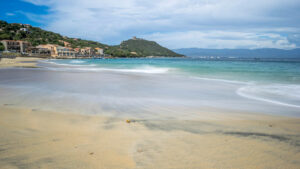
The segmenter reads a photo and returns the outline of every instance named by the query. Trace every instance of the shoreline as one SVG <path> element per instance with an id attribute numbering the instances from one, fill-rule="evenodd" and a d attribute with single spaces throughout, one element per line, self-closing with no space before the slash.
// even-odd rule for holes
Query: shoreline
<path id="1" fill-rule="evenodd" d="M 100 73 L 86 73 L 50 71 L 42 69 L 21 69 L 1 68 L 0 105 L 0 166 L 5 169 L 24 168 L 62 168 L 145 169 L 161 168 L 167 169 L 231 168 L 300 168 L 300 118 L 287 115 L 288 109 L 284 107 L 279 109 L 272 105 L 278 114 L 269 115 L 255 109 L 232 109 L 205 107 L 205 104 L 194 107 L 182 103 L 182 99 L 175 103 L 172 97 L 182 98 L 187 95 L 172 95 L 181 90 L 184 84 L 180 77 L 150 76 L 142 74 L 133 74 L 104 72 Z M 198 87 L 189 92 L 190 87 L 185 86 L 184 93 L 194 94 L 196 90 L 200 96 L 198 104 L 217 93 L 216 97 L 210 99 L 216 107 L 215 99 L 220 98 L 218 94 L 229 94 L 233 106 L 240 104 L 251 104 L 250 100 L 241 103 L 242 98 L 232 94 L 238 84 L 232 83 L 215 83 L 194 79 L 194 83 L 190 82 L 187 86 Z M 151 102 L 151 96 L 172 101 L 171 104 L 162 102 Z M 32 64 L 39 60 L 26 60 Z M 252 105 L 256 105 L 261 102 L 252 101 Z M 183 99 L 192 100 L 189 96 Z M 165 94 L 166 90 L 174 89 Z M 159 95 L 148 95 L 152 93 Z"/>
<path id="2" fill-rule="evenodd" d="M 261 116 L 253 115 L 252 119 L 247 116 L 241 119 L 205 120 L 146 120 L 132 119 L 128 124 L 125 118 L 115 118 L 98 115 L 83 115 L 59 112 L 49 112 L 37 109 L 25 108 L 16 108 L 12 105 L 0 105 L 0 146 L 0 166 L 7 168 L 109 168 L 196 168 L 296 168 L 300 166 L 300 142 L 299 138 L 300 118 L 293 118 L 270 116 Z"/>

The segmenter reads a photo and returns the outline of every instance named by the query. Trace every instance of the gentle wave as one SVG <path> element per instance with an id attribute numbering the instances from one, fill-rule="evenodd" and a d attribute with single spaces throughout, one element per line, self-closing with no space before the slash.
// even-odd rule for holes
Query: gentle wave
<path id="1" fill-rule="evenodd" d="M 292 107 L 300 108 L 300 105 L 298 105 L 294 103 L 287 103 L 288 100 L 292 100 L 294 102 L 300 103 L 300 86 L 298 85 L 283 85 L 276 84 L 272 85 L 250 85 L 239 88 L 236 92 L 238 95 L 247 98 L 262 101 L 271 103 L 285 106 Z M 280 101 L 283 100 L 285 101 Z"/>
<path id="2" fill-rule="evenodd" d="M 73 60 L 71 61 L 70 62 L 70 63 L 77 64 L 86 63 L 86 61 L 80 60 Z"/>
<path id="3" fill-rule="evenodd" d="M 85 63 L 86 61 L 77 60 L 73 60 L 69 63 L 59 63 L 52 61 L 49 60 L 44 62 L 60 66 L 64 66 L 59 68 L 47 68 L 52 70 L 67 71 L 82 71 L 91 72 L 110 71 L 115 72 L 134 73 L 139 73 L 156 74 L 160 74 L 169 72 L 172 68 L 161 67 L 147 66 L 142 66 L 130 68 L 114 68 L 96 67 L 98 66 L 97 64 L 79 65 L 79 63 Z M 67 67 L 65 67 L 65 66 L 69 66 Z M 76 64 L 71 64 L 74 63 Z"/>
<path id="4" fill-rule="evenodd" d="M 59 66 L 63 66 L 74 67 L 86 66 L 87 67 L 92 67 L 96 66 L 96 64 L 80 65 L 80 63 L 83 63 L 87 62 L 85 61 L 74 60 L 69 63 L 58 63 L 50 60 L 47 60 L 43 61 L 39 61 L 43 63 L 51 64 Z M 69 64 L 72 62 L 77 63 L 75 64 Z"/>
<path id="5" fill-rule="evenodd" d="M 116 68 L 118 69 L 108 68 L 88 68 L 82 67 L 80 68 L 76 68 L 76 70 L 89 71 L 109 71 L 118 72 L 135 73 L 141 73 L 156 74 L 167 73 L 169 70 L 169 68 L 164 68 L 148 67 L 135 68 L 129 69 L 120 69 Z"/>
<path id="6" fill-rule="evenodd" d="M 75 67 L 63 67 L 57 68 L 51 67 L 47 67 L 48 69 L 58 71 L 76 71 L 93 72 L 97 72 L 108 71 L 115 72 L 132 73 L 139 73 L 156 74 L 161 74 L 166 73 L 171 70 L 168 68 L 158 68 L 154 67 L 136 68 L 129 69 L 113 68 L 97 68 L 96 65 L 79 66 L 73 65 Z M 59 65 L 63 65 L 63 66 L 65 65 L 61 64 Z"/>
<path id="7" fill-rule="evenodd" d="M 212 78 L 208 78 L 200 77 L 190 76 L 190 78 L 195 79 L 204 80 L 211 81 L 215 81 L 228 83 L 239 84 L 251 84 L 251 82 L 246 82 L 240 81 L 230 80 L 220 79 Z"/>

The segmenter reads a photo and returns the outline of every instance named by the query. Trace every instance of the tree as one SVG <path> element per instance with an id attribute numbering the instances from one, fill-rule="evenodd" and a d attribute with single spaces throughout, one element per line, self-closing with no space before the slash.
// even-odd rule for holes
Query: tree
<path id="1" fill-rule="evenodd" d="M 7 40 L 11 39 L 10 35 L 6 33 L 2 33 L 1 35 L 0 33 L 0 40 Z"/>
<path id="2" fill-rule="evenodd" d="M 0 45 L 0 51 L 4 51 L 4 49 L 5 49 L 3 44 L 1 42 Z"/>

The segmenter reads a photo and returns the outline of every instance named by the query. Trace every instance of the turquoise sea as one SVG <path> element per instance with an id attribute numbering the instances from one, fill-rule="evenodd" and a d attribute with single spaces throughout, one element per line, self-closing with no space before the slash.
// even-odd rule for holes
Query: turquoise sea
<path id="1" fill-rule="evenodd" d="M 288 84 L 300 84 L 300 61 L 277 61 L 268 60 L 264 61 L 250 60 L 206 60 L 194 58 L 136 58 L 132 59 L 83 59 L 61 60 L 52 60 L 50 62 L 58 63 L 56 64 L 79 66 L 78 70 L 95 71 L 112 71 L 144 73 L 166 73 L 181 74 L 187 76 L 193 76 L 203 78 L 211 78 L 247 82 L 264 82 Z"/>
<path id="2" fill-rule="evenodd" d="M 294 60 L 290 61 L 284 60 L 230 60 L 221 60 L 217 59 L 207 60 L 196 58 L 136 58 L 130 59 L 127 58 L 123 59 L 90 59 L 56 60 L 51 60 L 50 62 L 60 65 L 70 66 L 67 69 L 75 71 L 100 72 L 107 71 L 129 73 L 152 74 L 176 75 L 184 77 L 187 82 L 190 79 L 196 79 L 243 84 L 243 86 L 237 89 L 236 93 L 241 96 L 261 101 L 293 107 L 297 107 L 300 108 L 300 61 Z"/>
<path id="3" fill-rule="evenodd" d="M 214 113 L 256 113 L 300 117 L 300 61 L 260 60 L 206 60 L 194 58 L 134 58 L 122 59 L 117 59 L 73 59 L 63 60 L 55 59 L 38 61 L 39 69 L 24 69 L 20 68 L 0 69 L 0 103 L 11 103 L 16 105 L 53 111 L 72 112 L 87 114 L 100 114 L 119 117 L 149 119 L 177 119 L 192 119 L 206 117 Z"/>

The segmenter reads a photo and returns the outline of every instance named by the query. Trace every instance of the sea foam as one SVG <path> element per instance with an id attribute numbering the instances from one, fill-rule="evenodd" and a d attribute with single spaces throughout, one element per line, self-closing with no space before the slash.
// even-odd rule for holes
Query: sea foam
<path id="1" fill-rule="evenodd" d="M 72 71 L 81 72 L 79 71 L 88 72 L 98 72 L 107 71 L 114 72 L 133 73 L 138 73 L 155 74 L 159 74 L 168 73 L 171 69 L 172 68 L 163 67 L 145 66 L 141 66 L 129 68 L 118 68 L 100 67 L 100 66 L 95 64 L 83 65 L 74 64 L 62 63 L 50 62 L 46 62 L 48 63 L 56 65 L 62 67 L 45 67 L 48 69 L 56 71 Z M 75 60 L 73 60 L 75 61 L 70 61 L 73 62 L 77 61 Z M 78 62 L 76 62 L 76 63 L 80 63 Z"/>
<path id="2" fill-rule="evenodd" d="M 277 84 L 273 84 L 271 85 L 249 85 L 241 87 L 236 91 L 237 94 L 243 97 L 256 100 L 267 102 L 284 106 L 300 108 L 300 85 L 291 85 Z"/>
<path id="3" fill-rule="evenodd" d="M 139 73 L 156 74 L 167 73 L 169 70 L 169 68 L 161 68 L 146 66 L 148 67 L 142 67 L 128 68 L 105 68 L 95 67 L 91 68 L 89 67 L 85 67 L 75 68 L 76 70 L 87 71 L 91 71 L 95 72 L 106 71 L 118 72 L 133 73 Z"/>
<path id="4" fill-rule="evenodd" d="M 75 64 L 85 63 L 87 61 L 79 60 L 73 60 L 69 62 Z"/>

